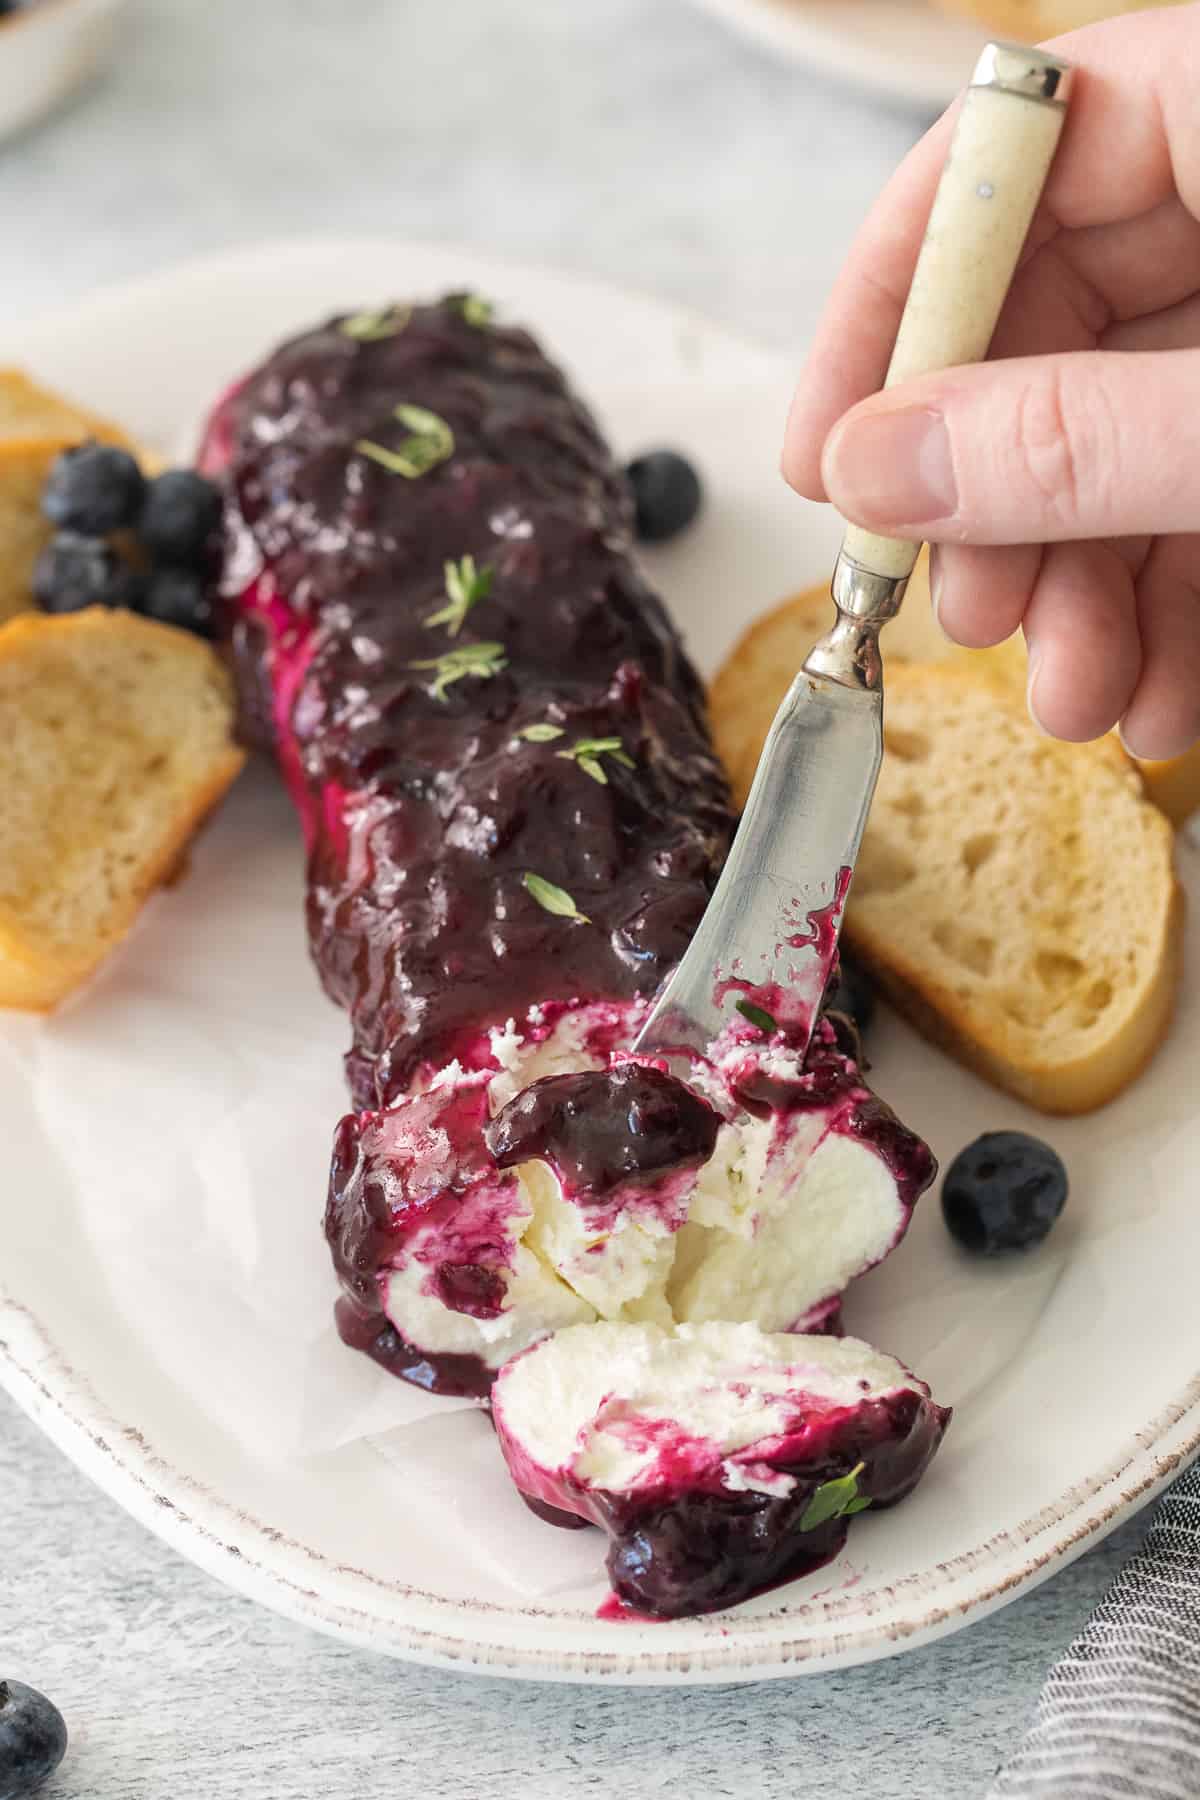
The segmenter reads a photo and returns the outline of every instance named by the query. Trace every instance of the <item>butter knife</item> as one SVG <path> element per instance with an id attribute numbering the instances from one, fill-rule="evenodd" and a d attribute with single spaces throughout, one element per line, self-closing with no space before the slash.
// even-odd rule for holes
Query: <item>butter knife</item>
<path id="1" fill-rule="evenodd" d="M 693 940 L 657 998 L 633 1048 L 638 1055 L 685 1058 L 718 1054 L 723 1034 L 746 1036 L 746 1022 L 767 1036 L 782 1028 L 790 1045 L 806 1050 L 834 962 L 841 919 L 883 754 L 883 677 L 879 630 L 899 609 L 920 545 L 883 537 L 848 525 L 831 580 L 836 622 L 811 650 L 774 719 L 730 855 Z M 992 41 L 983 50 L 964 98 L 928 222 L 884 386 L 984 357 L 1058 144 L 1071 82 L 1069 65 L 1041 50 Z"/>

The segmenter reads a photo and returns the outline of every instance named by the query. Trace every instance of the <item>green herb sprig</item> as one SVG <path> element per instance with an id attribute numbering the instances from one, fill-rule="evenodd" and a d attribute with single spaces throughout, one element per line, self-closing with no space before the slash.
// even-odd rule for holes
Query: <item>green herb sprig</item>
<path id="1" fill-rule="evenodd" d="M 871 1497 L 859 1496 L 858 1479 L 866 1464 L 861 1461 L 848 1475 L 825 1482 L 815 1490 L 801 1518 L 800 1531 L 809 1531 L 828 1521 L 858 1513 L 871 1505 Z"/>
<path id="2" fill-rule="evenodd" d="M 477 329 L 484 329 L 491 323 L 494 313 L 494 308 L 491 302 L 479 295 L 470 292 L 451 296 L 449 303 L 459 314 L 465 323 Z"/>
<path id="3" fill-rule="evenodd" d="M 591 924 L 591 919 L 579 910 L 573 898 L 568 892 L 533 872 L 525 872 L 522 878 L 522 885 L 535 901 L 547 912 L 585 924 Z"/>
<path id="4" fill-rule="evenodd" d="M 472 556 L 464 555 L 459 562 L 447 561 L 444 565 L 444 580 L 448 603 L 427 617 L 424 622 L 429 628 L 445 624 L 451 637 L 457 636 L 471 608 L 490 593 L 494 578 L 494 571 L 488 564 L 478 569 Z"/>
<path id="5" fill-rule="evenodd" d="M 750 1023 L 767 1035 L 773 1035 L 779 1028 L 777 1022 L 769 1012 L 747 999 L 736 1001 L 735 1010 Z"/>
<path id="6" fill-rule="evenodd" d="M 436 672 L 430 691 L 436 699 L 445 700 L 447 689 L 456 682 L 469 677 L 487 679 L 503 671 L 508 666 L 503 644 L 494 642 L 481 642 L 457 647 L 438 657 L 417 660 L 407 664 L 411 670 L 432 670 Z"/>
<path id="7" fill-rule="evenodd" d="M 627 768 L 635 768 L 634 760 L 624 751 L 620 737 L 580 739 L 570 748 L 555 753 L 561 758 L 575 761 L 580 769 L 601 785 L 607 785 L 609 779 L 600 760 L 604 755 Z"/>
<path id="8" fill-rule="evenodd" d="M 529 742 L 538 743 L 550 742 L 564 735 L 562 728 L 547 722 L 543 723 L 539 722 L 530 725 L 520 730 L 516 735 L 521 739 Z"/>
<path id="9" fill-rule="evenodd" d="M 339 328 L 342 335 L 359 342 L 372 342 L 382 340 L 399 334 L 407 327 L 412 315 L 411 305 L 393 304 L 381 309 L 362 311 L 341 321 Z"/>
<path id="10" fill-rule="evenodd" d="M 354 448 L 392 473 L 411 479 L 419 478 L 454 454 L 455 443 L 451 427 L 439 415 L 419 406 L 403 403 L 395 407 L 393 416 L 411 433 L 394 450 L 367 438 L 356 441 Z"/>

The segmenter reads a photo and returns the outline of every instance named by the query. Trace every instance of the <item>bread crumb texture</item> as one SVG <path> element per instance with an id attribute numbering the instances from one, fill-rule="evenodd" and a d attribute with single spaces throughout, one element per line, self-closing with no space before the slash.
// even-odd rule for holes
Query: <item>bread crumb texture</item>
<path id="1" fill-rule="evenodd" d="M 228 674 L 211 646 L 184 632 L 125 613 L 96 608 L 58 619 L 27 613 L 0 628 L 0 1005 L 51 1008 L 82 981 L 129 929 L 147 896 L 176 868 L 188 838 L 237 775 L 244 757 L 233 741 L 233 694 Z"/>

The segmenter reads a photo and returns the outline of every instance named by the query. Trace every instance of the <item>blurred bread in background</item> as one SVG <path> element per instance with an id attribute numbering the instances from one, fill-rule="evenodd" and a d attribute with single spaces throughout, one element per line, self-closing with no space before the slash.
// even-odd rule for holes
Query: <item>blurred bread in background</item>
<path id="1" fill-rule="evenodd" d="M 968 18 L 1003 36 L 1025 43 L 1039 42 L 1092 23 L 1144 8 L 1136 8 L 1117 0 L 933 0 L 937 9 L 947 14 Z M 1164 4 L 1184 4 L 1187 0 L 1160 0 Z"/>

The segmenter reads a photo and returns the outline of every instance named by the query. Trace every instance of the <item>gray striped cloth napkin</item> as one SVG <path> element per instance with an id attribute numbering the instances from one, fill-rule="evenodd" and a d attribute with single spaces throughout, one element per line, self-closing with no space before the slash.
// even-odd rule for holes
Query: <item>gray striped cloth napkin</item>
<path id="1" fill-rule="evenodd" d="M 1037 1705 L 1033 1723 L 1010 1763 L 1000 1772 L 987 1800 L 1200 1800 L 1200 1463 L 1196 1463 L 1169 1491 L 1159 1505 L 1142 1549 L 1131 1559 L 1061 1660 L 1052 1668 Z"/>

